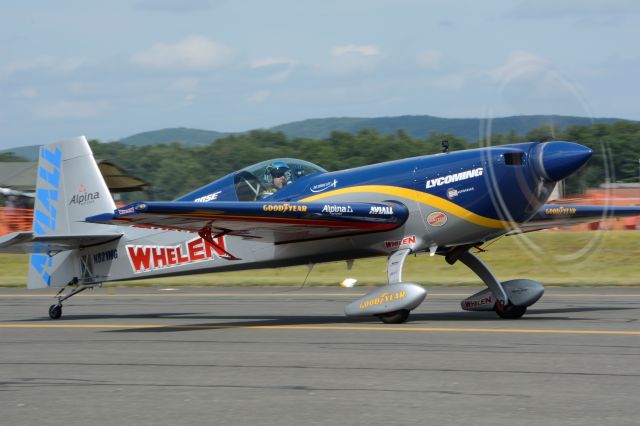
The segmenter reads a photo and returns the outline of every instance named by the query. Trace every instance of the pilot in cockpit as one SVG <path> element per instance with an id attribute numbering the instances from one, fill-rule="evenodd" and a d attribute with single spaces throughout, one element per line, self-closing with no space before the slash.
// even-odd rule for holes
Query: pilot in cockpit
<path id="1" fill-rule="evenodd" d="M 284 161 L 276 161 L 267 166 L 264 173 L 264 180 L 267 185 L 264 191 L 260 194 L 259 199 L 266 198 L 280 190 L 290 183 L 291 179 L 291 172 L 289 167 Z"/>

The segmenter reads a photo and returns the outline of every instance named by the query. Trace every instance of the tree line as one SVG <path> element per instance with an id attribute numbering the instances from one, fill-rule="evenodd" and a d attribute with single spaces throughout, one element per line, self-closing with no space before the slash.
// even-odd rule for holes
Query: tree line
<path id="1" fill-rule="evenodd" d="M 177 142 L 164 145 L 131 146 L 115 142 L 105 143 L 95 140 L 90 141 L 95 157 L 111 161 L 150 183 L 149 197 L 158 200 L 170 200 L 236 170 L 267 159 L 282 157 L 300 158 L 317 164 L 330 171 L 403 158 L 437 153 L 442 151 L 441 142 L 447 139 L 450 151 L 474 148 L 480 146 L 499 145 L 529 141 L 560 140 L 575 141 L 594 149 L 594 155 L 586 168 L 568 179 L 567 186 L 569 192 L 581 192 L 587 188 L 594 187 L 605 181 L 619 181 L 638 182 L 640 151 L 640 122 L 620 121 L 612 124 L 595 124 L 588 126 L 572 126 L 562 130 L 547 126 L 535 129 L 523 136 L 514 132 L 488 136 L 472 143 L 451 134 L 433 133 L 423 138 L 414 138 L 401 130 L 391 134 L 382 134 L 374 130 L 363 130 L 355 134 L 344 132 L 334 132 L 326 139 L 289 138 L 281 132 L 257 130 L 242 134 L 228 136 L 204 146 L 186 147 Z M 139 194 L 124 194 L 123 200 L 140 198 Z"/>

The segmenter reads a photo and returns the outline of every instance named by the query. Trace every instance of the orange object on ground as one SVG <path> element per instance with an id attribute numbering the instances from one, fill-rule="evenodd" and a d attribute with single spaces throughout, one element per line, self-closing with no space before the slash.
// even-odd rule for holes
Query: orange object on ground
<path id="1" fill-rule="evenodd" d="M 11 232 L 22 231 L 28 231 L 32 229 L 33 209 L 26 209 L 6 207 L 0 207 L 0 236 Z"/>

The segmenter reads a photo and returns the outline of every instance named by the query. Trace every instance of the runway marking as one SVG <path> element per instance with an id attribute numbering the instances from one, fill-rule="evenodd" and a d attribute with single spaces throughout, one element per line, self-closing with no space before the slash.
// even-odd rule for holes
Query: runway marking
<path id="1" fill-rule="evenodd" d="M 366 292 L 358 293 L 298 293 L 294 291 L 284 291 L 277 293 L 217 293 L 213 292 L 207 293 L 135 293 L 111 294 L 107 293 L 81 294 L 74 296 L 75 298 L 118 297 L 122 298 L 129 297 L 236 297 L 240 298 L 245 297 L 281 297 L 285 296 L 300 297 L 359 297 L 367 294 Z M 638 293 L 630 293 L 626 294 L 618 293 L 559 293 L 555 294 L 545 293 L 544 298 L 563 297 L 640 297 L 640 289 Z M 53 298 L 54 294 L 0 294 L 0 299 L 5 298 Z M 427 298 L 452 297 L 468 297 L 470 293 L 428 293 Z"/>
<path id="2" fill-rule="evenodd" d="M 324 293 L 320 294 L 316 293 L 310 294 L 292 292 L 272 293 L 183 293 L 140 293 L 118 294 L 99 293 L 91 294 L 79 294 L 74 298 L 99 297 L 278 297 L 287 296 L 310 297 L 357 297 L 365 295 L 367 293 Z M 39 297 L 53 298 L 54 294 L 6 294 L 4 295 L 0 294 L 0 298 L 41 298 Z"/>
<path id="3" fill-rule="evenodd" d="M 505 328 L 431 327 L 367 326 L 326 326 L 304 325 L 269 325 L 261 326 L 219 325 L 172 325 L 150 324 L 0 324 L 0 329 L 144 329 L 157 328 L 194 330 L 219 329 L 254 329 L 277 330 L 303 330 L 326 331 L 394 331 L 417 332 L 453 332 L 476 333 L 510 333 L 533 334 L 565 334 L 588 335 L 640 335 L 640 331 L 606 330 L 541 329 L 511 329 Z"/>

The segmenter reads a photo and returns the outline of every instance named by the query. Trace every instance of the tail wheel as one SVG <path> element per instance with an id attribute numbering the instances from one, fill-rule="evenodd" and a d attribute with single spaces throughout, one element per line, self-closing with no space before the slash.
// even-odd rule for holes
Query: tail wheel
<path id="1" fill-rule="evenodd" d="M 49 309 L 49 315 L 51 319 L 57 319 L 61 318 L 62 312 L 62 306 L 60 305 L 51 305 Z"/>
<path id="2" fill-rule="evenodd" d="M 377 315 L 377 316 L 383 323 L 390 324 L 398 324 L 403 323 L 409 318 L 410 311 L 406 309 L 395 311 L 388 313 Z"/>
<path id="3" fill-rule="evenodd" d="M 510 304 L 504 305 L 500 303 L 496 303 L 495 310 L 499 317 L 503 319 L 519 319 L 525 314 L 527 310 L 527 306 L 518 306 Z"/>

